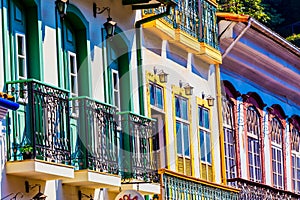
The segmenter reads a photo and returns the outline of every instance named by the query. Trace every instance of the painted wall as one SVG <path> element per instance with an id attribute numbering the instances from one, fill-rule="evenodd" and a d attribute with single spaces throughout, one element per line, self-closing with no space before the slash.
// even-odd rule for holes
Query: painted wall
<path id="1" fill-rule="evenodd" d="M 191 108 L 190 117 L 193 152 L 194 164 L 193 169 L 195 177 L 199 178 L 200 176 L 198 123 L 198 109 L 196 97 L 202 98 L 202 94 L 206 95 L 216 96 L 215 73 L 215 66 L 207 64 L 197 57 L 183 49 L 165 40 L 159 40 L 144 32 L 143 49 L 143 61 L 144 75 L 146 71 L 153 72 L 154 66 L 160 69 L 164 69 L 169 75 L 169 80 L 166 86 L 166 104 L 168 114 L 166 120 L 169 122 L 167 128 L 167 134 L 169 143 L 168 147 L 168 151 L 170 169 L 175 170 L 176 147 L 174 143 L 173 109 L 172 98 L 172 85 L 179 86 L 179 80 L 188 83 L 194 87 L 194 93 L 190 98 L 190 104 Z M 73 0 L 69 2 L 76 6 L 87 20 L 88 24 L 88 58 L 86 58 L 90 63 L 90 70 L 92 97 L 103 102 L 105 101 L 104 70 L 109 64 L 105 58 L 106 54 L 105 46 L 106 42 L 102 37 L 101 31 L 102 25 L 106 20 L 107 15 L 106 12 L 94 18 L 92 15 L 92 0 Z M 62 64 L 60 56 L 61 21 L 56 14 L 54 0 L 41 0 L 38 5 L 39 25 L 41 28 L 40 32 L 42 37 L 41 45 L 43 69 L 43 81 L 52 85 L 59 86 L 58 66 Z M 127 49 L 123 49 L 119 56 L 126 52 L 130 53 L 129 65 L 131 68 L 132 83 L 133 111 L 139 114 L 138 99 L 138 86 L 136 62 L 136 54 L 134 22 L 142 17 L 140 11 L 135 12 L 131 10 L 131 6 L 123 6 L 121 0 L 105 0 L 96 2 L 100 8 L 107 6 L 111 8 L 111 16 L 118 24 L 119 29 L 124 32 L 120 35 L 127 45 Z M 31 191 L 27 194 L 24 187 L 25 179 L 29 181 L 31 185 L 37 184 L 41 184 L 41 191 L 48 195 L 47 200 L 76 199 L 79 187 L 75 187 L 64 185 L 60 180 L 42 181 L 33 180 L 29 177 L 25 178 L 5 175 L 5 135 L 0 136 L 1 158 L 1 184 L 0 199 L 11 193 L 22 192 L 25 198 L 30 198 L 37 192 L 36 188 Z M 220 154 L 219 133 L 217 119 L 217 106 L 213 106 L 211 110 L 213 122 L 211 130 L 212 134 L 213 162 L 216 183 L 221 183 Z M 82 191 L 87 194 L 91 194 L 98 199 L 112 199 L 117 195 L 106 190 L 103 191 L 99 189 L 95 190 L 83 188 Z M 2 54 L 0 54 L 0 88 L 4 87 L 4 67 L 8 65 L 3 62 Z M 1 32 L 0 37 L 0 46 L 4 45 L 3 44 Z M 4 13 L 0 13 L 0 27 L 2 22 L 1 18 Z"/>
<path id="2" fill-rule="evenodd" d="M 202 98 L 202 94 L 204 94 L 206 99 L 207 95 L 216 96 L 216 87 L 215 66 L 206 63 L 194 55 L 166 40 L 163 40 L 158 37 L 151 34 L 146 30 L 144 32 L 144 48 L 149 48 L 143 51 L 143 66 L 145 66 L 145 70 L 153 74 L 154 66 L 158 71 L 163 69 L 168 74 L 168 81 L 165 85 L 166 95 L 164 105 L 166 108 L 166 133 L 169 144 L 167 144 L 169 165 L 170 169 L 176 171 L 176 159 L 177 155 L 176 144 L 176 130 L 174 127 L 173 107 L 172 86 L 179 87 L 179 82 L 180 80 L 194 87 L 193 95 L 189 97 L 191 110 L 189 120 L 191 124 L 190 130 L 193 159 L 194 164 L 193 169 L 195 177 L 200 178 L 200 146 L 198 126 L 198 107 L 196 98 Z M 217 111 L 216 100 L 215 105 L 210 108 L 212 113 L 212 138 L 213 162 L 215 176 L 215 180 L 217 183 L 221 183 L 221 178 L 220 149 Z"/>

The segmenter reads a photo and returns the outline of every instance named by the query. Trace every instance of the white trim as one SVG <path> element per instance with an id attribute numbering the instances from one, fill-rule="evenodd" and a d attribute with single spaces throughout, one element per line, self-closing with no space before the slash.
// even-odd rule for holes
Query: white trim
<path id="1" fill-rule="evenodd" d="M 69 51 L 67 52 L 68 54 L 68 67 L 70 75 L 69 83 L 69 87 L 72 97 L 74 97 L 78 96 L 78 75 L 77 60 L 76 53 L 74 53 Z M 71 59 L 69 58 L 73 57 L 74 61 L 73 69 L 71 69 Z M 74 86 L 73 88 L 72 81 L 72 77 L 74 77 Z"/>
<path id="2" fill-rule="evenodd" d="M 112 77 L 112 82 L 113 96 L 112 94 L 113 99 L 113 103 L 117 108 L 118 111 L 122 110 L 121 109 L 120 94 L 119 78 L 119 72 L 117 70 L 111 69 L 112 75 L 111 73 Z M 115 93 L 117 93 L 118 99 L 117 98 L 117 102 L 116 104 Z M 117 79 L 116 77 L 116 85 L 113 83 L 115 83 L 115 79 L 114 75 L 116 75 Z"/>
<path id="3" fill-rule="evenodd" d="M 15 34 L 15 38 L 16 60 L 16 71 L 17 79 L 27 79 L 27 62 L 26 45 L 26 35 L 23 33 L 17 33 Z M 24 60 L 23 73 L 24 73 L 23 76 L 20 76 L 19 65 L 19 59 L 23 59 Z M 22 38 L 22 50 L 24 51 L 20 52 L 23 54 L 19 54 L 19 46 L 18 39 L 21 38 Z"/>

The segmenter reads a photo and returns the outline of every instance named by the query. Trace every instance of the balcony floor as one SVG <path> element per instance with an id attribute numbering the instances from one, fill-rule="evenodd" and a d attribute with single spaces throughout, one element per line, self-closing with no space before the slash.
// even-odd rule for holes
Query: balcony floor
<path id="1" fill-rule="evenodd" d="M 64 179 L 67 178 L 74 178 L 74 167 L 66 165 L 48 162 L 43 161 L 39 160 L 24 160 L 20 161 L 10 161 L 6 163 L 6 174 L 24 177 L 29 177 L 33 179 L 44 180 Z"/>
<path id="2" fill-rule="evenodd" d="M 121 177 L 116 175 L 106 174 L 108 173 L 97 172 L 89 170 L 77 170 L 79 171 L 75 171 L 75 175 L 74 179 L 67 179 L 63 180 L 63 183 L 75 186 L 80 186 L 88 188 L 103 188 L 114 189 L 118 190 L 121 185 Z"/>

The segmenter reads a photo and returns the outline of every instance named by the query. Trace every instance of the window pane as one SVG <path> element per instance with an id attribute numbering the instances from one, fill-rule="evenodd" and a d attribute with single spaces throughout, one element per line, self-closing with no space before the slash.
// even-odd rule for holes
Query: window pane
<path id="1" fill-rule="evenodd" d="M 76 60 L 75 56 L 70 55 L 70 65 L 71 73 L 76 74 L 77 74 L 76 61 Z"/>
<path id="2" fill-rule="evenodd" d="M 283 186 L 282 177 L 283 176 L 278 176 L 278 184 L 279 186 Z"/>
<path id="3" fill-rule="evenodd" d="M 118 97 L 119 99 L 119 94 L 116 90 L 114 93 L 114 105 L 118 108 L 119 108 L 119 104 Z"/>
<path id="4" fill-rule="evenodd" d="M 249 168 L 250 174 L 250 178 L 254 179 L 253 178 L 254 176 L 253 171 L 253 167 L 251 165 Z"/>
<path id="5" fill-rule="evenodd" d="M 20 58 L 19 56 L 18 60 L 18 64 L 19 74 L 20 77 L 26 77 L 25 70 L 26 65 L 25 64 L 25 59 L 24 58 Z"/>
<path id="6" fill-rule="evenodd" d="M 71 92 L 75 94 L 77 94 L 77 77 L 75 76 L 71 76 Z"/>
<path id="7" fill-rule="evenodd" d="M 176 129 L 177 145 L 177 154 L 182 154 L 182 141 L 181 128 L 181 124 L 177 122 L 176 125 Z"/>
<path id="8" fill-rule="evenodd" d="M 248 151 L 250 152 L 251 151 L 252 153 L 252 142 L 251 138 L 248 138 Z"/>
<path id="9" fill-rule="evenodd" d="M 207 158 L 207 162 L 210 163 L 211 163 L 211 150 L 210 145 L 211 147 L 210 142 L 210 134 L 207 134 L 206 132 L 206 146 Z"/>
<path id="10" fill-rule="evenodd" d="M 292 159 L 292 166 L 294 169 L 295 165 L 295 156 L 293 154 Z"/>
<path id="11" fill-rule="evenodd" d="M 281 150 L 278 149 L 277 152 L 277 158 L 278 162 L 281 162 Z"/>
<path id="12" fill-rule="evenodd" d="M 276 174 L 273 174 L 273 180 L 275 187 L 277 184 L 277 178 Z"/>
<path id="13" fill-rule="evenodd" d="M 188 113 L 187 104 L 187 100 L 182 100 L 182 118 L 186 120 L 188 119 Z"/>
<path id="14" fill-rule="evenodd" d="M 200 132 L 200 145 L 201 155 L 201 159 L 202 161 L 206 161 L 205 156 L 205 146 L 204 139 L 205 135 L 204 137 L 204 133 L 201 129 Z"/>
<path id="15" fill-rule="evenodd" d="M 114 71 L 113 76 L 113 83 L 114 85 L 113 86 L 115 90 L 118 90 L 119 89 L 118 82 L 118 78 L 119 80 L 118 75 L 118 73 L 115 73 Z"/>
<path id="16" fill-rule="evenodd" d="M 272 163 L 272 167 L 274 172 L 276 171 L 276 162 L 274 160 Z"/>
<path id="17" fill-rule="evenodd" d="M 199 112 L 199 126 L 202 127 L 203 127 L 203 110 L 200 106 L 198 110 Z"/>
<path id="18" fill-rule="evenodd" d="M 184 124 L 183 127 L 184 142 L 185 156 L 189 156 L 188 157 L 190 156 L 190 152 L 189 137 L 189 133 L 188 126 Z"/>
<path id="19" fill-rule="evenodd" d="M 204 123 L 205 121 L 204 126 L 205 128 L 209 129 L 209 115 L 208 110 L 204 110 L 203 115 L 204 113 Z"/>
<path id="20" fill-rule="evenodd" d="M 163 104 L 162 89 L 157 87 L 156 88 L 156 93 L 157 103 L 157 107 L 161 108 L 162 109 L 163 108 Z"/>
<path id="21" fill-rule="evenodd" d="M 249 165 L 253 165 L 253 161 L 252 154 L 251 152 L 248 153 Z"/>
<path id="22" fill-rule="evenodd" d="M 17 37 L 17 41 L 18 45 L 17 43 L 18 47 L 18 55 L 20 55 L 24 56 L 25 54 L 24 39 L 24 37 L 19 35 Z"/>
<path id="23" fill-rule="evenodd" d="M 260 168 L 260 158 L 257 154 L 255 157 L 255 166 Z"/>
<path id="24" fill-rule="evenodd" d="M 149 87 L 150 93 L 150 103 L 151 105 L 155 105 L 155 98 L 154 91 L 154 87 L 151 83 Z"/>
<path id="25" fill-rule="evenodd" d="M 176 113 L 176 117 L 181 117 L 180 106 L 180 102 L 178 97 L 175 97 L 175 105 Z"/>

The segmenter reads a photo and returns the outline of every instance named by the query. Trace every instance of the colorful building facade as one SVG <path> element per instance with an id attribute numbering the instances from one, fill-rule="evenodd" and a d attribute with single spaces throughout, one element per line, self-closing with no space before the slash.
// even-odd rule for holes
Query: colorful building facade
<path id="1" fill-rule="evenodd" d="M 276 187 L 275 191 L 292 198 L 296 198 L 297 178 L 291 174 L 297 170 L 297 163 L 289 170 L 282 161 L 296 163 L 297 157 L 297 115 L 291 115 L 292 111 L 285 111 L 275 101 L 267 110 L 270 114 L 266 114 L 260 92 L 248 89 L 249 93 L 236 89 L 235 82 L 243 83 L 230 72 L 226 73 L 227 59 L 233 52 L 225 50 L 223 37 L 228 35 L 233 25 L 226 29 L 218 29 L 216 10 L 218 4 L 213 0 L 188 1 L 184 0 L 171 1 L 167 0 L 152 1 L 146 0 L 91 1 L 67 0 L 3 0 L 1 4 L 1 31 L 0 44 L 4 52 L 0 56 L 0 85 L 3 91 L 13 96 L 19 107 L 17 111 L 9 111 L 2 127 L 4 131 L 1 146 L 1 199 L 95 199 L 108 200 L 132 198 L 157 199 L 239 199 L 245 190 L 239 186 L 258 181 L 271 191 Z M 226 108 L 225 92 L 231 92 L 227 98 L 233 98 L 244 103 L 242 110 L 235 116 L 229 114 L 234 107 Z M 289 151 L 283 140 L 287 133 L 281 138 L 278 129 L 279 123 L 293 134 L 293 150 Z M 297 51 L 289 46 L 279 50 L 292 57 L 291 61 L 281 58 L 291 66 L 297 65 Z M 252 118 L 246 118 L 248 131 L 232 125 L 232 117 L 236 122 L 249 114 Z M 269 128 L 258 124 L 257 116 L 267 116 L 270 120 Z M 298 91 L 295 82 L 287 80 L 290 95 Z M 243 136 L 250 140 L 248 151 L 244 149 Z M 283 168 L 273 168 L 272 174 L 267 169 L 271 162 Z M 267 139 L 262 132 L 270 130 L 271 139 L 267 146 Z M 297 67 L 288 71 L 297 80 Z M 255 150 L 268 146 L 270 152 L 259 152 Z M 289 100 L 297 102 L 297 96 L 291 96 Z M 256 160 L 247 166 L 247 158 Z M 267 162 L 274 150 L 274 159 Z M 276 178 L 276 184 L 271 184 L 272 177 Z M 287 182 L 293 176 L 294 184 Z M 256 141 L 266 141 L 264 145 Z M 286 120 L 286 116 L 291 116 L 290 120 Z M 273 61 L 279 66 L 286 66 Z M 244 151 L 248 152 L 247 156 L 243 155 Z"/>
<path id="2" fill-rule="evenodd" d="M 241 188 L 239 199 L 299 199 L 297 159 L 299 130 L 299 84 L 293 81 L 299 80 L 299 49 L 257 21 L 248 16 L 237 15 L 225 13 L 218 13 L 220 33 L 220 45 L 222 53 L 223 62 L 221 66 L 222 96 L 223 108 L 223 129 L 225 141 L 225 153 L 227 184 Z"/>

